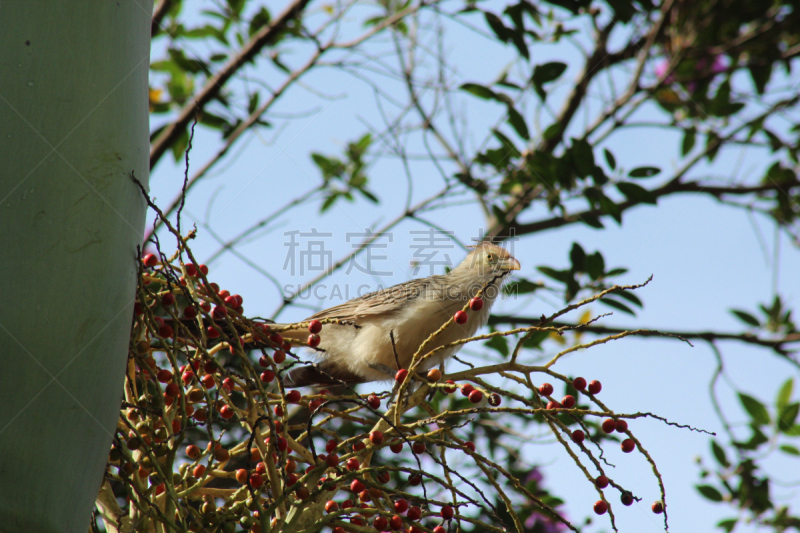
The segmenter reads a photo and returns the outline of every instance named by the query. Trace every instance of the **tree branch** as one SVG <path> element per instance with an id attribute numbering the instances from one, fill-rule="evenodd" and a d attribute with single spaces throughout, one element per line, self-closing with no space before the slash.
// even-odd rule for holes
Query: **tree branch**
<path id="1" fill-rule="evenodd" d="M 150 160 L 150 169 L 154 167 L 161 157 L 178 138 L 193 118 L 195 113 L 202 110 L 219 92 L 228 80 L 247 62 L 251 60 L 298 16 L 311 0 L 294 0 L 273 22 L 256 33 L 249 42 L 245 44 L 240 52 L 229 60 L 214 76 L 208 79 L 204 87 L 198 92 L 193 100 L 185 105 L 174 122 L 165 127 L 151 145 Z"/>

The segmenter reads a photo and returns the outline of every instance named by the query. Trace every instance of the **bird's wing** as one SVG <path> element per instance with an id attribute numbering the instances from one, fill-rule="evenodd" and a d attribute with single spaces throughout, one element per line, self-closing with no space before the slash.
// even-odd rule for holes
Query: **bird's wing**
<path id="1" fill-rule="evenodd" d="M 420 278 L 367 294 L 344 303 L 321 311 L 310 317 L 306 320 L 329 318 L 345 320 L 356 320 L 362 317 L 380 315 L 395 312 L 405 303 L 422 297 L 430 299 L 442 299 L 446 297 L 442 280 L 443 276 L 434 276 L 427 278 Z"/>

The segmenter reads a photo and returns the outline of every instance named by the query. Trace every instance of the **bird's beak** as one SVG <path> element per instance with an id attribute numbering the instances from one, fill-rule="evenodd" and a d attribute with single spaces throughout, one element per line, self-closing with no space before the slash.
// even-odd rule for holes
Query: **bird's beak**
<path id="1" fill-rule="evenodd" d="M 502 261 L 499 266 L 501 270 L 505 270 L 509 271 L 516 270 L 520 270 L 520 264 L 515 258 L 510 258 Z"/>

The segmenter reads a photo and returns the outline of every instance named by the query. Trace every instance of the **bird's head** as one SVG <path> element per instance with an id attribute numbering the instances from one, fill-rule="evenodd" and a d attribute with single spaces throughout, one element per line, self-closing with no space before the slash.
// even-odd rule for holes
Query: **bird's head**
<path id="1" fill-rule="evenodd" d="M 488 243 L 480 243 L 470 252 L 466 258 L 453 272 L 461 274 L 468 274 L 473 277 L 482 278 L 490 277 L 508 273 L 511 271 L 520 269 L 520 263 L 505 249 L 499 246 Z"/>

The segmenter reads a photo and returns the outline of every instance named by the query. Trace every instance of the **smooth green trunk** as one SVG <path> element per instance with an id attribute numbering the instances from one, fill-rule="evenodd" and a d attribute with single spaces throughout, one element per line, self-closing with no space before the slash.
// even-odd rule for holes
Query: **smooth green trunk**
<path id="1" fill-rule="evenodd" d="M 146 206 L 130 175 L 132 171 L 146 186 L 149 166 L 148 115 L 148 80 L 151 0 L 83 1 L 13 0 L 0 3 L 0 303 L 0 532 L 86 532 L 118 418 L 135 290 L 136 246 L 141 243 Z"/>

